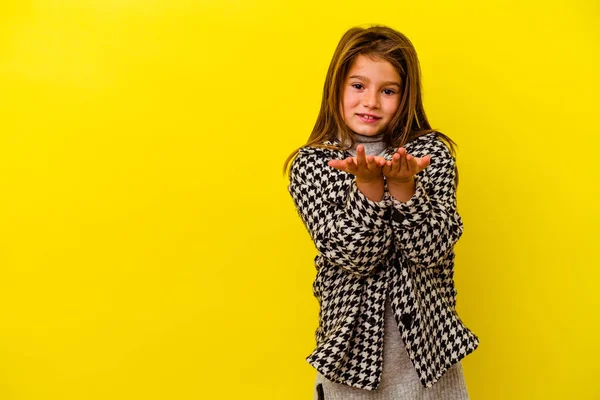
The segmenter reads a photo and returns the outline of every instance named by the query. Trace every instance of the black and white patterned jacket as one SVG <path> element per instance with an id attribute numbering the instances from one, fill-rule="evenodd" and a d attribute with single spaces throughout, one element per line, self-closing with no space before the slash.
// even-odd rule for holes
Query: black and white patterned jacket
<path id="1" fill-rule="evenodd" d="M 396 321 L 408 354 L 424 387 L 431 387 L 452 366 L 478 347 L 480 339 L 462 323 L 456 312 L 456 290 L 454 284 L 454 245 L 462 234 L 462 221 L 456 209 L 455 180 L 455 160 L 447 147 L 434 132 L 415 139 L 404 146 L 407 152 L 417 157 L 431 156 L 431 164 L 416 176 L 416 194 L 406 203 L 393 199 L 387 190 L 381 202 L 371 201 L 358 190 L 353 175 L 327 166 L 329 159 L 345 159 L 350 153 L 338 150 L 304 147 L 292 163 L 289 190 L 298 211 L 318 251 L 315 261 L 317 272 L 312 291 L 320 304 L 319 325 L 315 333 L 316 347 L 307 358 L 308 362 L 329 380 L 368 390 L 376 390 L 380 383 L 382 366 L 385 299 L 390 296 Z M 389 148 L 384 151 L 385 159 L 391 159 L 396 149 Z"/>

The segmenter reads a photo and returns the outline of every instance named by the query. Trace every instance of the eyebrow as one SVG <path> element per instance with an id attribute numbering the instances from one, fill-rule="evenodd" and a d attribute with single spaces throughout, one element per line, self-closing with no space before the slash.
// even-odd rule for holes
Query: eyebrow
<path id="1" fill-rule="evenodd" d="M 369 81 L 369 79 L 363 76 L 358 75 L 354 75 L 352 76 L 351 76 L 347 79 L 358 79 L 366 81 Z M 395 85 L 401 88 L 401 87 L 400 83 L 393 81 L 385 81 L 387 82 L 383 82 L 383 86 L 391 85 Z"/>

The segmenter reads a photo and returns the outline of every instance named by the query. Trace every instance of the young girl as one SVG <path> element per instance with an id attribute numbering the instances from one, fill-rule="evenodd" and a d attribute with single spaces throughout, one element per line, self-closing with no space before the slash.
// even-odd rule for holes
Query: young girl
<path id="1" fill-rule="evenodd" d="M 412 43 L 402 34 L 387 27 L 376 26 L 366 29 L 354 27 L 344 34 L 335 51 L 327 73 L 320 112 L 308 142 L 285 161 L 285 171 L 291 162 L 289 190 L 300 216 L 319 252 L 314 261 L 317 271 L 312 290 L 320 305 L 319 324 L 315 334 L 316 348 L 306 359 L 316 370 L 315 399 L 454 399 L 469 399 L 460 361 L 478 347 L 480 339 L 463 324 L 456 311 L 456 290 L 454 284 L 454 246 L 464 230 L 457 210 L 455 192 L 458 181 L 452 140 L 431 128 L 422 105 L 418 59 Z"/>

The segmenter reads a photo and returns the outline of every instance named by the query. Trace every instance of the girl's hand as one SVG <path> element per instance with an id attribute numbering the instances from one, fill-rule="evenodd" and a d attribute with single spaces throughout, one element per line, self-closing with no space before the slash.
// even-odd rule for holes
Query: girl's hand
<path id="1" fill-rule="evenodd" d="M 404 148 L 400 147 L 396 153 L 393 156 L 391 161 L 386 161 L 386 163 L 382 170 L 388 182 L 397 183 L 404 183 L 412 181 L 415 175 L 423 170 L 430 165 L 430 161 L 431 159 L 429 155 L 419 158 L 413 156 L 407 153 Z"/>
<path id="2" fill-rule="evenodd" d="M 358 145 L 356 151 L 356 157 L 349 157 L 344 160 L 329 160 L 328 165 L 339 170 L 355 175 L 357 182 L 366 183 L 374 182 L 382 179 L 382 168 L 385 164 L 386 160 L 378 156 L 376 157 L 372 155 L 366 156 L 363 145 Z"/>

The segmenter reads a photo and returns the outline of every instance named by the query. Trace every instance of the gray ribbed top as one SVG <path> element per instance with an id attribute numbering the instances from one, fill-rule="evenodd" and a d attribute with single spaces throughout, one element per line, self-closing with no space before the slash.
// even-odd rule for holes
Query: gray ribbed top
<path id="1" fill-rule="evenodd" d="M 367 136 L 355 133 L 354 132 L 355 143 L 353 147 L 348 150 L 354 157 L 356 154 L 356 147 L 360 144 L 364 145 L 366 155 L 379 155 L 385 150 L 386 146 L 383 140 L 383 132 L 377 135 L 371 136 Z"/>

